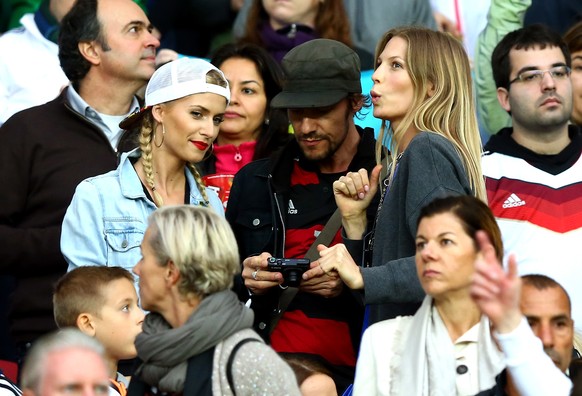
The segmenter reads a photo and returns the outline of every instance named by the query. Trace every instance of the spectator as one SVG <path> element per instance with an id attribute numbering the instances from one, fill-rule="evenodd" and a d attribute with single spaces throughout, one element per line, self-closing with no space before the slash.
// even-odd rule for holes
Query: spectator
<path id="1" fill-rule="evenodd" d="M 341 0 L 314 1 L 314 0 L 283 3 L 273 0 L 253 0 L 249 10 L 245 25 L 244 33 L 238 40 L 253 43 L 263 47 L 279 62 L 290 49 L 315 38 L 323 38 L 337 40 L 352 48 L 352 41 L 350 35 L 350 22 Z M 362 56 L 369 57 L 368 53 L 358 53 Z"/>
<path id="2" fill-rule="evenodd" d="M 573 97 L 573 109 L 571 119 L 572 123 L 582 126 L 582 21 L 572 27 L 564 36 L 564 40 L 566 43 L 570 52 L 572 61 L 572 69 L 570 78 L 572 83 Z"/>
<path id="3" fill-rule="evenodd" d="M 229 82 L 231 98 L 210 157 L 198 164 L 206 182 L 223 189 L 218 194 L 228 197 L 233 176 L 245 165 L 254 160 L 267 157 L 290 139 L 287 116 L 284 110 L 270 108 L 271 99 L 281 91 L 283 73 L 280 67 L 264 49 L 253 44 L 226 44 L 215 53 L 211 63 L 222 70 Z M 226 187 L 212 183 L 228 178 Z M 222 199 L 225 204 L 227 199 Z"/>
<path id="4" fill-rule="evenodd" d="M 50 0 L 5 0 L 1 2 L 6 6 L 10 13 L 9 17 L 8 26 L 11 29 L 19 27 L 22 23 L 22 17 L 29 13 L 35 13 L 39 9 L 46 5 Z M 146 0 L 134 0 L 145 12 L 145 4 Z"/>
<path id="5" fill-rule="evenodd" d="M 489 321 L 486 316 L 481 314 L 477 305 L 471 298 L 470 291 L 475 262 L 479 253 L 476 243 L 476 231 L 483 230 L 493 242 L 495 255 L 500 261 L 503 253 L 500 231 L 491 212 L 485 203 L 472 196 L 454 196 L 436 199 L 423 207 L 419 214 L 416 238 L 416 271 L 423 289 L 427 294 L 420 308 L 414 316 L 402 316 L 374 324 L 365 331 L 358 361 L 354 386 L 354 395 L 390 394 L 401 395 L 472 395 L 493 386 L 495 377 L 504 367 L 503 358 L 491 335 Z"/>
<path id="6" fill-rule="evenodd" d="M 84 265 L 113 265 L 131 269 L 141 256 L 139 248 L 147 225 L 147 217 L 158 207 L 165 205 L 187 204 L 209 206 L 222 215 L 224 211 L 216 193 L 205 187 L 194 165 L 203 159 L 217 135 L 230 95 L 228 84 L 222 72 L 206 61 L 200 59 L 183 58 L 166 64 L 156 71 L 147 85 L 145 96 L 145 107 L 127 117 L 120 125 L 125 129 L 139 128 L 140 148 L 123 154 L 116 170 L 84 180 L 77 188 L 64 219 L 61 240 L 61 250 L 69 265 L 69 271 Z"/>
<path id="7" fill-rule="evenodd" d="M 373 76 L 374 85 L 371 93 L 375 117 L 390 121 L 392 161 L 382 185 L 382 203 L 374 222 L 367 222 L 365 213 L 378 189 L 380 166 L 376 166 L 370 175 L 365 171 L 351 172 L 341 177 L 333 185 L 337 204 L 341 211 L 346 244 L 340 244 L 328 249 L 320 248 L 320 268 L 314 268 L 304 274 L 304 279 L 339 268 L 341 278 L 351 289 L 364 290 L 365 303 L 370 304 L 369 323 L 415 313 L 425 296 L 415 272 L 414 260 L 417 219 L 421 208 L 427 202 L 446 195 L 473 195 L 485 200 L 485 191 L 479 162 L 481 148 L 472 94 L 470 64 L 461 43 L 450 35 L 418 27 L 405 27 L 388 31 L 377 47 L 378 64 Z M 382 150 L 384 127 L 377 142 L 377 149 Z"/>
<path id="8" fill-rule="evenodd" d="M 42 104 L 54 99 L 69 82 L 59 63 L 57 42 L 60 22 L 73 5 L 74 0 L 44 0 L 36 12 L 25 14 L 21 20 L 22 27 L 7 32 L 0 37 L 0 52 L 6 54 L 0 58 L 0 126 L 15 113 L 24 109 Z"/>
<path id="9" fill-rule="evenodd" d="M 505 35 L 524 26 L 528 26 L 539 23 L 549 26 L 554 30 L 562 32 L 582 18 L 582 3 L 577 0 L 560 0 L 549 3 L 542 0 L 515 0 L 511 1 L 497 0 L 491 0 L 491 5 L 488 16 L 488 23 L 480 34 L 478 40 L 475 61 L 477 65 L 476 70 L 476 79 L 478 98 L 478 111 L 488 134 L 495 134 L 503 128 L 511 126 L 511 117 L 500 105 L 497 99 L 496 90 L 491 64 L 491 56 L 495 47 Z"/>
<path id="10" fill-rule="evenodd" d="M 66 329 L 43 336 L 30 351 L 23 369 L 21 382 L 24 395 L 31 396 L 45 396 L 62 394 L 64 392 L 73 390 L 86 395 L 108 395 L 108 380 L 104 349 L 97 341 L 75 329 Z"/>
<path id="11" fill-rule="evenodd" d="M 518 259 L 519 275 L 538 274 L 550 276 L 566 289 L 572 301 L 574 323 L 582 323 L 582 296 L 577 280 L 580 276 L 580 260 L 576 247 L 582 237 L 582 206 L 579 199 L 582 194 L 582 135 L 578 126 L 568 125 L 572 112 L 572 84 L 570 78 L 570 55 L 566 45 L 560 36 L 542 25 L 532 25 L 509 33 L 496 46 L 491 61 L 500 105 L 511 115 L 513 127 L 503 129 L 491 137 L 485 148 L 482 164 L 486 180 L 488 201 L 502 231 L 506 253 L 514 253 Z"/>
<path id="12" fill-rule="evenodd" d="M 161 48 L 174 50 L 181 54 L 198 57 L 206 57 L 210 56 L 217 41 L 224 37 L 230 36 L 230 30 L 239 7 L 236 0 L 215 0 L 211 1 L 199 0 L 147 0 L 147 6 L 152 22 L 161 33 Z"/>
<path id="13" fill-rule="evenodd" d="M 477 396 L 562 395 L 568 395 L 572 384 L 564 375 L 571 359 L 573 343 L 573 322 L 570 315 L 571 305 L 567 294 L 563 288 L 553 280 L 541 275 L 529 275 L 520 280 L 517 274 L 517 264 L 514 256 L 509 257 L 509 269 L 507 275 L 502 269 L 502 263 L 495 255 L 494 249 L 486 235 L 481 230 L 477 238 L 482 254 L 475 264 L 475 274 L 472 282 L 471 293 L 482 312 L 490 318 L 494 329 L 494 334 L 505 354 L 507 367 L 496 379 L 496 384 L 493 389 L 482 392 Z M 523 285 L 520 302 L 520 290 L 523 279 Z M 532 330 L 537 338 L 533 337 Z M 529 321 L 531 330 L 527 325 Z"/>
<path id="14" fill-rule="evenodd" d="M 405 25 L 418 25 L 433 29 L 437 28 L 429 0 L 409 0 L 405 2 L 398 0 L 343 0 L 344 5 L 350 25 L 350 33 L 353 44 L 358 50 L 361 60 L 362 70 L 373 69 L 375 62 L 373 56 L 375 49 L 375 45 L 381 38 L 385 31 L 393 27 Z M 253 0 L 246 0 L 237 15 L 233 28 L 235 38 L 243 37 L 245 30 L 250 9 L 253 4 Z"/>
<path id="15" fill-rule="evenodd" d="M 93 266 L 79 268 L 64 275 L 56 284 L 53 298 L 55 322 L 59 328 L 77 328 L 86 334 L 96 339 L 104 346 L 106 359 L 111 386 L 117 395 L 124 396 L 129 379 L 117 371 L 119 360 L 135 358 L 137 354 L 134 344 L 136 336 L 141 332 L 144 314 L 138 305 L 138 299 L 134 285 L 134 278 L 131 273 L 120 267 Z"/>
<path id="16" fill-rule="evenodd" d="M 240 264 L 234 236 L 227 222 L 216 213 L 206 208 L 182 205 L 162 208 L 150 215 L 148 227 L 141 246 L 143 256 L 134 269 L 140 281 L 140 298 L 143 308 L 150 311 L 144 322 L 143 331 L 136 339 L 136 347 L 141 361 L 130 383 L 129 395 L 138 395 L 152 385 L 161 391 L 189 395 L 209 394 L 220 395 L 300 395 L 294 374 L 287 364 L 269 347 L 265 345 L 251 328 L 253 319 L 253 313 L 240 302 L 230 289 Z"/>
<path id="17" fill-rule="evenodd" d="M 130 0 L 78 0 L 63 20 L 59 43 L 61 65 L 72 84 L 63 91 L 59 97 L 49 103 L 20 112 L 9 119 L 0 129 L 0 184 L 7 189 L 0 197 L 0 272 L 17 277 L 17 283 L 10 308 L 11 335 L 23 355 L 35 339 L 55 328 L 51 295 L 54 282 L 65 273 L 67 266 L 59 247 L 62 221 L 76 186 L 85 178 L 114 169 L 118 161 L 117 152 L 134 146 L 130 132 L 122 132 L 116 124 L 132 110 L 140 107 L 135 92 L 143 86 L 154 72 L 155 50 L 159 42 L 150 32 L 152 28 L 142 10 Z"/>
<path id="18" fill-rule="evenodd" d="M 350 23 L 352 40 L 356 48 L 361 48 L 372 55 L 370 64 L 362 61 L 362 69 L 371 69 L 375 68 L 376 59 L 374 58 L 375 46 L 380 40 L 385 32 L 394 27 L 412 25 L 425 27 L 436 30 L 437 26 L 429 0 L 408 0 L 404 2 L 399 0 L 343 0 Z"/>
<path id="19" fill-rule="evenodd" d="M 358 298 L 344 287 L 336 275 L 320 276 L 283 292 L 283 273 L 268 271 L 268 257 L 304 258 L 319 234 L 323 231 L 330 233 L 334 244 L 340 240 L 339 224 L 335 227 L 327 223 L 337 208 L 333 197 L 332 182 L 348 170 L 371 169 L 374 163 L 373 152 L 375 143 L 373 129 L 363 130 L 355 125 L 353 117 L 365 104 L 367 98 L 361 93 L 359 60 L 355 52 L 338 41 L 323 39 L 315 39 L 296 47 L 285 56 L 282 63 L 285 74 L 283 89 L 272 101 L 271 107 L 286 109 L 295 133 L 294 138 L 272 157 L 252 162 L 239 171 L 235 177 L 228 204 L 226 216 L 234 230 L 243 264 L 242 275 L 245 285 L 251 293 L 251 307 L 255 313 L 255 329 L 279 352 L 298 353 L 328 362 L 339 395 L 352 382 L 361 329 L 363 309 Z M 277 318 L 271 313 L 290 301 Z"/>

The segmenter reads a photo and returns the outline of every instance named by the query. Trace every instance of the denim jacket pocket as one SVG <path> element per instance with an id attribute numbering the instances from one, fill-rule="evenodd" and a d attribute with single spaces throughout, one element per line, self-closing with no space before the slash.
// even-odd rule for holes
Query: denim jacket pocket
<path id="1" fill-rule="evenodd" d="M 146 224 L 138 220 L 123 218 L 117 219 L 105 219 L 105 237 L 107 244 L 107 265 L 112 266 L 120 266 L 130 270 L 137 264 L 141 256 L 140 247 L 146 228 Z"/>
<path id="2" fill-rule="evenodd" d="M 272 250 L 272 241 L 274 234 L 273 229 L 272 214 L 268 211 L 258 211 L 248 210 L 239 213 L 235 220 L 237 232 L 237 237 L 240 249 L 246 249 L 246 251 L 241 251 L 241 255 L 246 255 L 240 259 L 242 260 L 248 256 Z"/>

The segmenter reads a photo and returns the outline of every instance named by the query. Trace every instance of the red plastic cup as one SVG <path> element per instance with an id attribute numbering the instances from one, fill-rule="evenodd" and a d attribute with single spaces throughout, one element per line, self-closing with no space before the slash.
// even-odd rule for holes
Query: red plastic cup
<path id="1" fill-rule="evenodd" d="M 234 177 L 234 175 L 226 174 L 225 175 L 219 174 L 212 175 L 207 175 L 202 177 L 205 185 L 216 192 L 223 204 L 223 207 L 226 209 L 229 196 Z"/>

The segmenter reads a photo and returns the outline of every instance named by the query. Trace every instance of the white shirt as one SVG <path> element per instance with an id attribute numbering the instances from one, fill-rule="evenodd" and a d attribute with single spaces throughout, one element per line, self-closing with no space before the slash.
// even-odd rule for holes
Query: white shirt
<path id="1" fill-rule="evenodd" d="M 16 112 L 51 101 L 58 96 L 60 92 L 69 82 L 61 68 L 58 57 L 58 46 L 54 43 L 42 36 L 35 23 L 33 14 L 26 14 L 20 20 L 22 27 L 11 30 L 3 34 L 0 38 L 0 86 L 0 126 Z"/>

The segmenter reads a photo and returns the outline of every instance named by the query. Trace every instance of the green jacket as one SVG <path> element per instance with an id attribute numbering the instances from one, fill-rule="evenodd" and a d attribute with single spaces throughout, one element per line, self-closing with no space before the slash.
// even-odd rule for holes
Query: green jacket
<path id="1" fill-rule="evenodd" d="M 511 126 L 511 117 L 500 105 L 497 98 L 497 89 L 493 77 L 491 62 L 491 56 L 495 47 L 506 34 L 522 27 L 525 14 L 531 4 L 532 0 L 492 0 L 488 17 L 488 22 L 485 28 L 479 35 L 474 61 L 476 66 L 475 81 L 477 89 L 477 110 L 489 134 L 494 134 L 505 127 Z"/>

